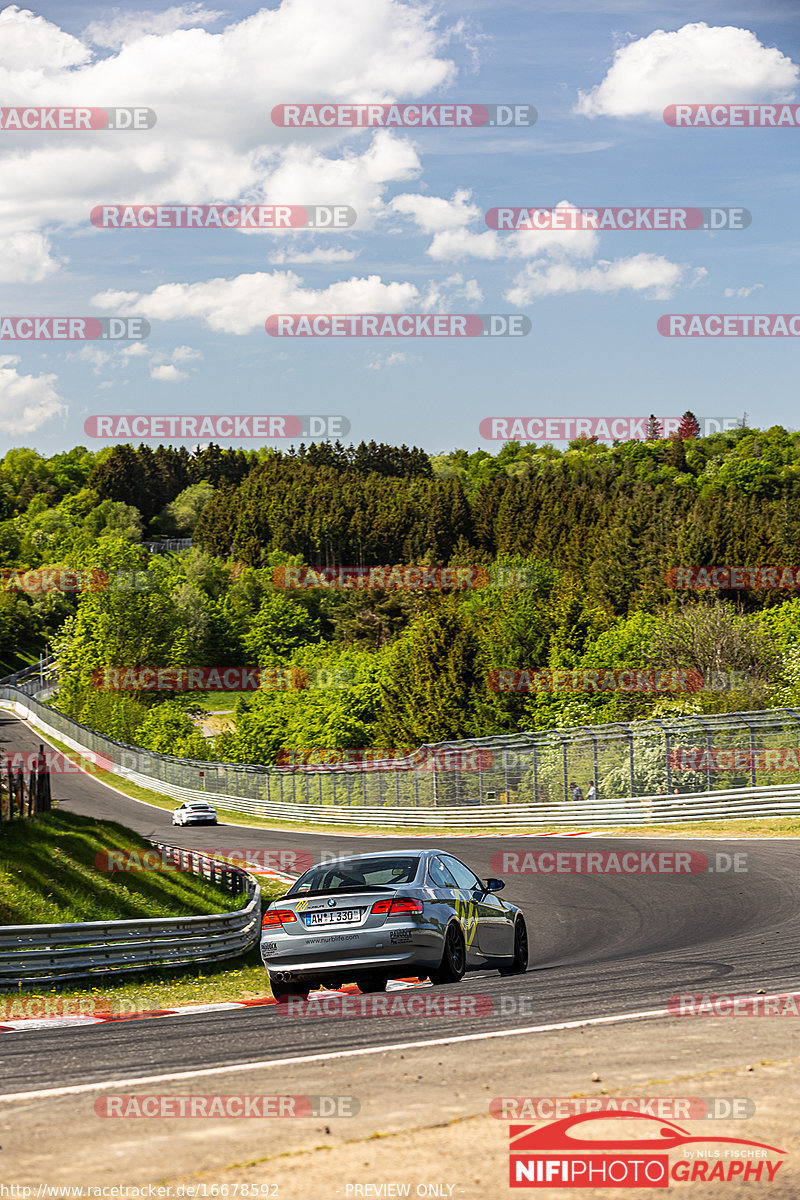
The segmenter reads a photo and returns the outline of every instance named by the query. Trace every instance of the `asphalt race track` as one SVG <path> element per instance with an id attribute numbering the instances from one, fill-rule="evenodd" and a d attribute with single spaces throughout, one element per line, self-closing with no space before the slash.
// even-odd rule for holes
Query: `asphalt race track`
<path id="1" fill-rule="evenodd" d="M 581 838 L 444 838 L 406 839 L 411 845 L 438 845 L 462 857 L 482 875 L 494 874 L 489 859 L 496 851 L 637 849 L 696 850 L 745 854 L 746 871 L 684 875 L 508 875 L 505 896 L 524 907 L 531 941 L 531 967 L 525 976 L 502 978 L 495 972 L 475 972 L 435 993 L 491 996 L 494 1008 L 491 1016 L 358 1019 L 285 1017 L 268 1007 L 1 1035 L 2 1090 L 5 1094 L 172 1072 L 327 1053 L 661 1009 L 675 993 L 780 991 L 796 989 L 800 974 L 800 846 L 792 840 L 717 841 Z M 53 775 L 53 796 L 64 810 L 119 821 L 144 835 L 188 848 L 293 848 L 342 853 L 392 845 L 390 839 L 276 831 L 227 825 L 204 829 L 172 828 L 170 812 L 126 799 L 87 775 Z M 42 739 L 35 731 L 5 713 L 0 716 L 0 745 L 7 752 L 35 750 Z"/>

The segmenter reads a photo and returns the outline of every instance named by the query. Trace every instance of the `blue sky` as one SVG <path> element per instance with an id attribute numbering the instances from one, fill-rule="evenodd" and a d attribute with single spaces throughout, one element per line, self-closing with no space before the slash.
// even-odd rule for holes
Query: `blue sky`
<path id="1" fill-rule="evenodd" d="M 344 414 L 353 438 L 420 445 L 430 451 L 500 447 L 479 437 L 483 417 L 704 415 L 747 416 L 749 425 L 795 424 L 797 339 L 666 339 L 655 328 L 663 313 L 798 313 L 796 221 L 799 129 L 673 129 L 659 115 L 668 102 L 800 102 L 798 11 L 793 3 L 657 5 L 569 0 L 424 5 L 387 0 L 290 0 L 262 7 L 238 2 L 117 8 L 83 2 L 0 11 L 0 71 L 4 106 L 141 105 L 157 111 L 156 127 L 136 132 L 0 132 L 0 313 L 7 315 L 144 315 L 153 329 L 141 346 L 11 341 L 0 347 L 0 451 L 26 444 L 48 454 L 78 444 L 108 444 L 85 436 L 83 422 L 95 414 Z M 530 129 L 278 130 L 269 118 L 275 103 L 360 100 L 534 104 L 539 120 Z M 97 203 L 349 203 L 359 218 L 349 231 L 105 230 L 91 227 L 88 214 Z M 533 329 L 520 339 L 273 339 L 263 329 L 272 312 L 524 312 Z M 490 234 L 482 214 L 496 205 L 546 207 L 565 202 L 577 206 L 744 206 L 753 224 L 741 231 Z"/>

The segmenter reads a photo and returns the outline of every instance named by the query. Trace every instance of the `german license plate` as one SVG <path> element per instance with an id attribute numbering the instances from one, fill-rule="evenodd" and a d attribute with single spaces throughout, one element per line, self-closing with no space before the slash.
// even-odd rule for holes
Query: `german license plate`
<path id="1" fill-rule="evenodd" d="M 361 917 L 361 909 L 324 910 L 312 912 L 305 915 L 305 923 L 307 927 L 313 927 L 321 925 L 336 925 L 357 922 Z"/>

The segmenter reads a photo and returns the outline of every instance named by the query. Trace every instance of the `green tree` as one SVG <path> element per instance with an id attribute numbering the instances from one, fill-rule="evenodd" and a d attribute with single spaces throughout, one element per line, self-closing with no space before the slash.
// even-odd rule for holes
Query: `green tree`
<path id="1" fill-rule="evenodd" d="M 289 656 L 293 650 L 309 642 L 319 640 L 318 624 L 300 603 L 279 594 L 272 594 L 264 597 L 242 639 L 245 652 L 261 666 L 270 665 Z"/>
<path id="2" fill-rule="evenodd" d="M 454 596 L 431 597 L 430 606 L 419 614 L 396 642 L 381 653 L 381 669 L 378 677 L 381 699 L 379 735 L 389 747 L 413 747 L 425 742 L 469 737 L 475 734 L 474 712 L 477 694 L 487 688 L 479 636 L 469 613 L 461 607 Z"/>
<path id="3" fill-rule="evenodd" d="M 186 488 L 170 503 L 164 508 L 156 519 L 157 527 L 161 532 L 174 537 L 187 537 L 191 536 L 204 509 L 214 494 L 214 489 L 211 483 L 205 480 Z"/>

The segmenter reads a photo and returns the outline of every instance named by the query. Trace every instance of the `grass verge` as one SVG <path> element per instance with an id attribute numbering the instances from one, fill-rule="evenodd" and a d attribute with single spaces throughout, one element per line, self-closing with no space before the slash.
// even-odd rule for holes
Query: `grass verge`
<path id="1" fill-rule="evenodd" d="M 47 988 L 40 986 L 21 987 L 10 994 L 0 995 L 0 1022 L 39 1015 L 112 1014 L 128 1015 L 181 1006 L 268 998 L 271 994 L 267 975 L 261 962 L 258 947 L 254 946 L 234 963 L 228 962 L 158 969 L 118 979 L 111 976 L 89 982 L 76 981 Z M 282 893 L 287 885 L 262 881 L 262 895 L 265 901 Z"/>
<path id="2" fill-rule="evenodd" d="M 204 879 L 178 871 L 109 872 L 98 868 L 95 856 L 111 849 L 126 852 L 153 849 L 148 841 L 121 825 L 56 810 L 38 817 L 4 823 L 0 828 L 0 925 L 178 917 L 236 910 L 243 905 L 244 895 L 235 896 Z"/>

